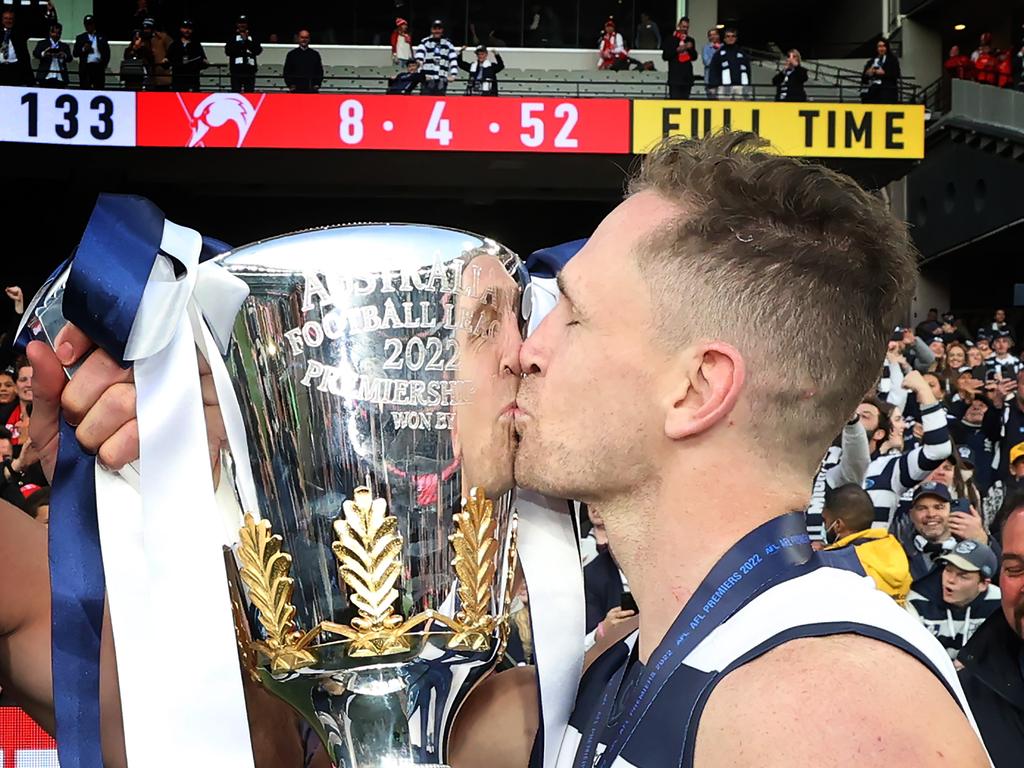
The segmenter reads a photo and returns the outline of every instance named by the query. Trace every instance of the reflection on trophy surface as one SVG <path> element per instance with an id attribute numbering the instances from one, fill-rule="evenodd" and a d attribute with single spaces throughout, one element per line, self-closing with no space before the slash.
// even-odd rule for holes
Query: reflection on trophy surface
<path id="1" fill-rule="evenodd" d="M 238 316 L 228 362 L 245 422 L 261 520 L 247 515 L 237 550 L 240 639 L 253 676 L 299 711 L 312 723 L 338 765 L 444 764 L 451 722 L 466 695 L 492 667 L 507 633 L 507 613 L 515 562 L 515 525 L 511 504 L 514 441 L 513 416 L 518 381 L 520 261 L 495 242 L 464 232 L 414 225 L 362 225 L 303 232 L 243 247 L 221 257 L 221 264 L 248 284 L 251 292 Z"/>

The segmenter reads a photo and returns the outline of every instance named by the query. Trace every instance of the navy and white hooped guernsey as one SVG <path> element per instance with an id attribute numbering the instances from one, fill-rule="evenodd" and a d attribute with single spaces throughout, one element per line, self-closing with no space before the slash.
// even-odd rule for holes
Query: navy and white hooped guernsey
<path id="1" fill-rule="evenodd" d="M 622 678 L 633 654 L 637 632 L 613 646 L 592 663 L 583 676 L 572 715 L 559 750 L 557 768 L 580 768 L 585 762 L 589 768 L 692 768 L 697 730 L 704 707 L 716 684 L 734 669 L 793 639 L 855 633 L 891 644 L 914 656 L 939 678 L 967 716 L 973 731 L 979 732 L 948 654 L 924 627 L 886 595 L 876 589 L 872 580 L 828 560 L 816 567 L 798 570 L 795 576 L 780 579 L 764 587 L 699 641 L 685 656 L 646 710 L 642 711 L 626 738 L 616 739 L 616 729 L 659 651 L 654 652 L 647 665 L 639 665 L 634 656 L 631 671 Z M 604 719 L 601 710 L 611 697 L 614 702 Z M 611 741 L 614 749 L 604 755 Z"/>

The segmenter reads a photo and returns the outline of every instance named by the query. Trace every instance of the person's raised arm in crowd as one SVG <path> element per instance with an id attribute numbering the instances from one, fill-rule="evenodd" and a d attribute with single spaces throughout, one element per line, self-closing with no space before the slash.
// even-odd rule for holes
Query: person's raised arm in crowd
<path id="1" fill-rule="evenodd" d="M 911 338 L 907 340 L 911 344 L 914 354 L 914 369 L 922 373 L 927 372 L 936 359 L 935 353 L 930 347 L 921 337 L 912 335 L 908 329 L 905 334 Z"/>
<path id="2" fill-rule="evenodd" d="M 845 425 L 841 437 L 841 454 L 839 463 L 827 471 L 827 483 L 830 488 L 838 488 L 847 484 L 853 483 L 859 486 L 863 485 L 870 462 L 870 449 L 867 435 L 858 418 L 856 417 Z"/>
<path id="3" fill-rule="evenodd" d="M 917 371 L 913 371 L 904 376 L 903 387 L 914 393 L 920 406 L 922 426 L 924 430 L 921 445 L 909 451 L 879 456 L 869 466 L 865 486 L 871 496 L 876 515 L 875 527 L 887 527 L 891 524 L 900 496 L 923 481 L 952 454 L 952 444 L 950 440 L 945 410 L 922 375 Z"/>

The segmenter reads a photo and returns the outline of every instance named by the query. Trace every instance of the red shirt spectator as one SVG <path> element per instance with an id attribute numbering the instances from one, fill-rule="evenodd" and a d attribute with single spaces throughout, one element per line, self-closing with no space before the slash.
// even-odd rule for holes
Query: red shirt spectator
<path id="1" fill-rule="evenodd" d="M 1005 50 L 999 53 L 996 64 L 996 83 L 998 87 L 1003 88 L 1011 87 L 1013 83 L 1013 77 L 1011 57 L 1009 50 Z"/>
<path id="2" fill-rule="evenodd" d="M 397 18 L 395 22 L 396 26 L 392 33 L 390 38 L 393 61 L 403 66 L 413 59 L 411 40 L 411 36 L 408 30 L 408 22 L 402 18 Z"/>
<path id="3" fill-rule="evenodd" d="M 616 65 L 628 59 L 628 53 L 624 46 L 622 35 L 617 33 L 614 21 L 610 19 L 604 25 L 604 33 L 599 42 L 599 69 L 617 69 L 621 67 Z"/>
<path id="4" fill-rule="evenodd" d="M 997 59 L 987 47 L 979 51 L 974 63 L 976 74 L 976 78 L 979 83 L 995 85 L 997 81 Z"/>
<path id="5" fill-rule="evenodd" d="M 946 72 L 951 78 L 956 79 L 970 80 L 974 79 L 974 64 L 968 56 L 961 54 L 958 46 L 953 46 L 950 50 L 949 57 L 944 64 L 944 68 Z"/>

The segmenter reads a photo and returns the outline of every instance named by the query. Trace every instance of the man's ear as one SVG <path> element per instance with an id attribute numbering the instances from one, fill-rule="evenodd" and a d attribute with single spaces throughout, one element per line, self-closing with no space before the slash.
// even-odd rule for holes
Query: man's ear
<path id="1" fill-rule="evenodd" d="M 886 430 L 879 428 L 872 433 L 872 439 L 877 443 L 881 443 L 886 439 L 887 435 Z"/>
<path id="2" fill-rule="evenodd" d="M 736 405 L 745 380 L 745 363 L 739 352 L 732 346 L 723 342 L 712 342 L 701 346 L 688 348 L 680 354 L 670 405 L 665 420 L 665 435 L 671 439 L 681 439 L 701 434 L 726 419 Z"/>

